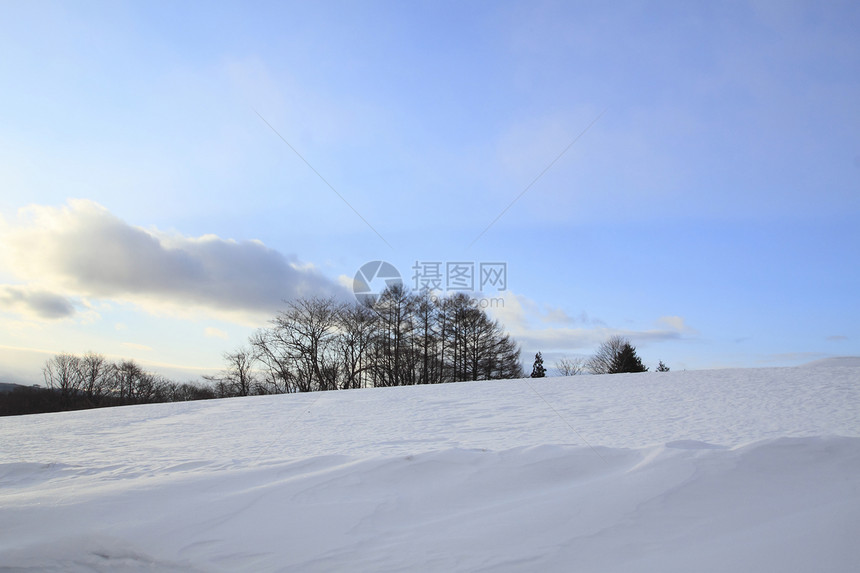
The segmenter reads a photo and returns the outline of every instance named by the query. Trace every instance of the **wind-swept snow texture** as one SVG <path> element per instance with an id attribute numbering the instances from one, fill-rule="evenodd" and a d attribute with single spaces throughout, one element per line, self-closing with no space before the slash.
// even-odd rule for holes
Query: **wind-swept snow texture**
<path id="1" fill-rule="evenodd" d="M 486 382 L 305 394 L 142 406 L 0 419 L 0 571 L 453 571 L 856 572 L 860 566 L 860 367 L 822 365 L 806 368 L 656 373 Z"/>

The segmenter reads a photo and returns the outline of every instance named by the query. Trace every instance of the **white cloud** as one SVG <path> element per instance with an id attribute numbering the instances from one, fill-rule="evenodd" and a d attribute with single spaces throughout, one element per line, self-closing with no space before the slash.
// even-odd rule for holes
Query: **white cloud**
<path id="1" fill-rule="evenodd" d="M 349 276 L 342 274 L 337 277 L 337 283 L 342 287 L 346 289 L 353 289 L 354 285 L 355 278 L 353 276 Z"/>
<path id="2" fill-rule="evenodd" d="M 560 307 L 538 303 L 522 295 L 515 294 L 511 291 L 503 291 L 500 295 L 503 301 L 502 305 L 492 309 L 494 316 L 510 329 L 520 331 L 534 331 L 537 324 L 537 330 L 569 330 L 576 326 L 581 330 L 593 330 L 607 327 L 605 322 L 582 311 L 576 315 L 572 315 Z M 554 324 L 553 328 L 545 326 Z"/>
<path id="3" fill-rule="evenodd" d="M 207 327 L 204 331 L 204 335 L 208 338 L 228 339 L 228 334 L 224 331 L 215 327 Z"/>
<path id="4" fill-rule="evenodd" d="M 679 316 L 663 316 L 658 319 L 657 324 L 667 327 L 680 333 L 688 333 L 693 334 L 697 332 L 696 330 L 687 325 L 684 318 Z"/>
<path id="5" fill-rule="evenodd" d="M 280 307 L 283 300 L 304 296 L 346 296 L 346 290 L 310 266 L 255 241 L 237 241 L 210 235 L 194 237 L 145 229 L 127 224 L 96 203 L 88 200 L 71 200 L 63 207 L 31 206 L 21 210 L 17 224 L 0 223 L 0 261 L 8 271 L 34 286 L 28 299 L 21 289 L 4 291 L 8 299 L 46 316 L 61 316 L 72 312 L 68 296 L 130 301 L 150 311 L 186 312 L 190 309 L 202 309 L 236 317 L 251 314 L 268 318 Z"/>
<path id="6" fill-rule="evenodd" d="M 546 356 L 579 355 L 590 354 L 601 343 L 613 335 L 620 335 L 630 339 L 635 345 L 682 339 L 686 335 L 694 334 L 695 330 L 688 327 L 682 317 L 675 316 L 661 317 L 658 321 L 664 328 L 644 330 L 613 328 L 583 312 L 577 317 L 570 316 L 561 309 L 542 306 L 525 296 L 506 291 L 502 294 L 504 305 L 489 309 L 491 314 L 503 324 L 507 330 L 520 344 L 527 358 L 530 353 L 540 350 Z"/>
<path id="7" fill-rule="evenodd" d="M 131 349 L 149 351 L 153 349 L 146 345 L 136 343 L 128 342 L 123 342 L 122 345 L 123 346 Z"/>

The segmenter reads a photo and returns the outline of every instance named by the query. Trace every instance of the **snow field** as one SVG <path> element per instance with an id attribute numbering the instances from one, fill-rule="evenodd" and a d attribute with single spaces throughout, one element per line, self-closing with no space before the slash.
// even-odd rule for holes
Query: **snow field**
<path id="1" fill-rule="evenodd" d="M 860 556 L 860 367 L 824 364 L 801 368 L 683 372 L 470 383 L 152 405 L 0 419 L 0 571 L 855 571 Z"/>

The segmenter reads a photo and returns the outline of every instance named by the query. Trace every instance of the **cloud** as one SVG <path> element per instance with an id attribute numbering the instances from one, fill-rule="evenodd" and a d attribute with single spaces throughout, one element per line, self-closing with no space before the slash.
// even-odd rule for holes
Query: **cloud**
<path id="1" fill-rule="evenodd" d="M 835 342 L 841 341 L 845 341 L 849 339 L 849 337 L 844 335 L 830 335 L 832 336 L 827 336 L 825 340 Z"/>
<path id="2" fill-rule="evenodd" d="M 542 308 L 539 304 L 524 296 L 507 291 L 502 295 L 503 303 L 487 310 L 504 325 L 507 330 L 520 344 L 524 351 L 524 355 L 539 350 L 548 356 L 575 355 L 589 354 L 601 343 L 613 335 L 619 335 L 628 338 L 636 345 L 640 345 L 681 339 L 696 332 L 686 324 L 682 317 L 673 316 L 661 317 L 658 321 L 664 328 L 640 330 L 612 328 L 601 321 L 591 318 L 584 312 L 577 318 L 571 317 L 558 308 Z M 562 326 L 545 326 L 549 323 Z"/>
<path id="3" fill-rule="evenodd" d="M 50 287 L 51 291 L 69 293 L 74 296 L 131 301 L 149 310 L 186 310 L 196 308 L 239 314 L 270 316 L 281 306 L 283 300 L 306 296 L 345 296 L 347 291 L 312 268 L 257 241 L 237 241 L 210 235 L 194 237 L 145 229 L 127 224 L 96 203 L 88 200 L 71 200 L 63 207 L 31 206 L 21 210 L 18 225 L 3 224 L 0 228 L 0 261 L 19 278 Z M 45 313 L 61 314 L 69 311 L 59 297 L 41 299 L 37 306 Z M 28 304 L 37 304 L 36 298 Z"/>
<path id="4" fill-rule="evenodd" d="M 123 346 L 131 349 L 149 351 L 153 349 L 146 345 L 136 343 L 128 342 L 123 342 L 122 344 Z"/>
<path id="5" fill-rule="evenodd" d="M 208 338 L 228 339 L 228 334 L 224 331 L 220 329 L 213 327 L 207 327 L 204 331 L 204 335 Z"/>
<path id="6" fill-rule="evenodd" d="M 600 328 L 555 328 L 535 329 L 511 333 L 524 349 L 529 349 L 553 351 L 564 351 L 574 353 L 590 353 L 600 344 L 612 336 L 617 335 L 630 339 L 634 345 L 640 345 L 681 339 L 682 335 L 676 331 L 660 330 L 648 330 L 642 331 L 604 327 Z"/>
<path id="7" fill-rule="evenodd" d="M 680 333 L 687 333 L 694 334 L 698 332 L 687 325 L 684 318 L 679 316 L 663 316 L 658 319 L 657 323 L 660 325 L 665 326 Z"/>
<path id="8" fill-rule="evenodd" d="M 0 309 L 13 311 L 24 315 L 42 319 L 53 320 L 71 317 L 75 314 L 75 308 L 72 302 L 66 297 L 43 290 L 34 289 L 28 286 L 0 285 Z"/>
<path id="9" fill-rule="evenodd" d="M 546 306 L 541 317 L 542 322 L 560 324 L 578 324 L 596 327 L 601 326 L 606 326 L 606 323 L 601 319 L 589 316 L 585 311 L 581 311 L 578 315 L 574 316 L 567 314 L 563 309 Z"/>
<path id="10" fill-rule="evenodd" d="M 505 291 L 499 294 L 504 303 L 493 308 L 494 315 L 505 325 L 515 329 L 530 330 L 529 324 L 533 323 L 544 325 L 559 325 L 571 327 L 575 325 L 594 327 L 606 326 L 605 321 L 589 316 L 584 310 L 574 317 L 561 308 L 548 305 L 542 305 L 524 296 L 515 294 L 510 291 Z"/>

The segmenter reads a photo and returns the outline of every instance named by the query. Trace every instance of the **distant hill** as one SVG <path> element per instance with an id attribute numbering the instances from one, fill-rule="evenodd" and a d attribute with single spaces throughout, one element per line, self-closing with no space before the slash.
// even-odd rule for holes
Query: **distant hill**
<path id="1" fill-rule="evenodd" d="M 11 386 L 31 386 L 45 384 L 40 371 L 33 372 L 29 372 L 25 369 L 18 369 L 12 368 L 5 364 L 0 363 L 0 388 Z M 3 392 L 12 390 L 10 388 L 0 389 Z"/>
<path id="2" fill-rule="evenodd" d="M 25 385 L 14 383 L 0 382 L 0 393 L 3 393 L 13 391 L 14 389 L 24 387 Z"/>
<path id="3" fill-rule="evenodd" d="M 860 366 L 860 356 L 844 356 L 840 357 L 833 357 L 817 360 L 803 365 L 803 367 L 856 367 Z"/>

